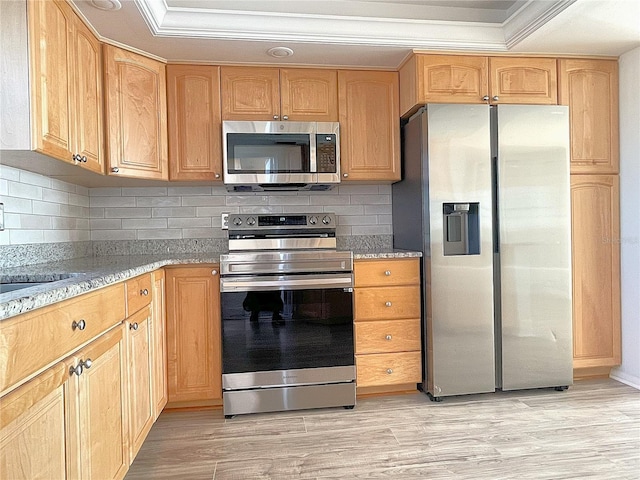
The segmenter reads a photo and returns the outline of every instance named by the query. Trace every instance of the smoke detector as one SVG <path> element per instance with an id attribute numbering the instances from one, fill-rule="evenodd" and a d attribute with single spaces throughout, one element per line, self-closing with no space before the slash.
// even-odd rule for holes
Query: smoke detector
<path id="1" fill-rule="evenodd" d="M 280 47 L 274 47 L 268 50 L 267 53 L 272 56 L 276 58 L 284 58 L 292 56 L 294 52 L 291 48 L 279 46 Z"/>
<path id="2" fill-rule="evenodd" d="M 109 11 L 113 11 L 120 10 L 122 7 L 120 0 L 91 0 L 91 4 L 96 8 L 102 10 Z"/>

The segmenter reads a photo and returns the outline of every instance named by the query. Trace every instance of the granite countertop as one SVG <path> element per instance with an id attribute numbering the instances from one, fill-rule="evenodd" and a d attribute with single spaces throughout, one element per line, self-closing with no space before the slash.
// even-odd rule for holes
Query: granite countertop
<path id="1" fill-rule="evenodd" d="M 108 256 L 86 257 L 20 267 L 7 268 L 0 271 L 0 283 L 33 282 L 47 282 L 40 285 L 0 294 L 0 321 L 38 308 L 71 298 L 78 295 L 146 273 L 168 265 L 199 264 L 219 264 L 220 253 L 195 253 L 189 254 Z M 354 252 L 354 259 L 397 258 L 422 257 L 420 252 L 393 250 L 367 251 Z"/>

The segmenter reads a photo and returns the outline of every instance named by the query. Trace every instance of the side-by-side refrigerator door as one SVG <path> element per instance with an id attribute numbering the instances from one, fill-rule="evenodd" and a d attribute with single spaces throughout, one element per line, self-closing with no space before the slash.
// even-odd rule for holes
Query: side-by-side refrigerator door
<path id="1" fill-rule="evenodd" d="M 495 391 L 493 291 L 492 219 L 490 114 L 488 105 L 441 105 L 429 104 L 427 108 L 428 143 L 426 159 L 428 163 L 430 251 L 425 277 L 428 306 L 426 310 L 427 344 L 427 391 L 436 397 Z"/>
<path id="2" fill-rule="evenodd" d="M 498 179 L 497 205 L 499 230 L 501 338 L 501 352 L 502 376 L 498 380 L 503 390 L 572 385 L 572 323 L 571 248 L 569 173 L 569 139 L 568 106 L 533 106 L 505 105 L 497 107 L 498 145 L 497 175 Z"/>

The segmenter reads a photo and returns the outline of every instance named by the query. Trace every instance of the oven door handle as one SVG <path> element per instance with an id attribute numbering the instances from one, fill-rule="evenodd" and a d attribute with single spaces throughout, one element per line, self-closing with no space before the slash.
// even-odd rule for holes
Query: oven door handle
<path id="1" fill-rule="evenodd" d="M 227 292 L 258 291 L 277 290 L 300 290 L 317 289 L 340 288 L 353 288 L 353 279 L 351 274 L 346 275 L 319 275 L 295 276 L 244 277 L 221 278 L 220 283 L 220 289 L 222 293 Z"/>

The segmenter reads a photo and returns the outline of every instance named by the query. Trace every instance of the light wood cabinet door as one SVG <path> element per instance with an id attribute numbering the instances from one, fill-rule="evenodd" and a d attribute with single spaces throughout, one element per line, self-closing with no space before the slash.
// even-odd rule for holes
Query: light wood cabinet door
<path id="1" fill-rule="evenodd" d="M 619 173 L 618 65 L 616 60 L 597 60 L 559 59 L 559 103 L 569 106 L 571 150 L 571 173 L 614 174 Z"/>
<path id="2" fill-rule="evenodd" d="M 338 101 L 337 72 L 333 70 L 309 69 L 280 69 L 280 89 L 281 115 L 283 120 L 334 122 L 338 121 Z"/>
<path id="3" fill-rule="evenodd" d="M 413 319 L 396 319 L 384 321 L 355 322 L 355 351 L 356 355 L 379 353 L 388 353 L 408 351 L 419 351 L 421 347 L 420 318 Z"/>
<path id="4" fill-rule="evenodd" d="M 0 476 L 5 479 L 18 480 L 51 479 L 61 480 L 79 477 L 79 467 L 78 458 L 74 449 L 78 445 L 72 439 L 78 429 L 77 420 L 68 412 L 69 392 L 68 388 L 69 372 L 65 363 L 59 363 L 1 399 L 0 420 Z"/>
<path id="5" fill-rule="evenodd" d="M 154 407 L 152 399 L 152 373 L 153 369 L 151 351 L 152 346 L 151 317 L 150 307 L 146 307 L 128 318 L 125 323 L 127 332 L 128 365 L 129 407 L 130 458 L 133 460 L 150 430 L 154 420 Z"/>
<path id="6" fill-rule="evenodd" d="M 157 61 L 110 45 L 104 45 L 105 91 L 108 173 L 128 177 L 168 180 L 168 163 L 165 65 Z"/>
<path id="7" fill-rule="evenodd" d="M 222 113 L 222 120 L 245 120 L 268 121 L 278 120 L 280 116 L 279 68 L 233 67 L 222 66 L 221 71 Z"/>
<path id="8" fill-rule="evenodd" d="M 128 372 L 126 346 L 123 334 L 124 325 L 121 324 L 76 354 L 77 359 L 85 364 L 91 359 L 91 367 L 83 369 L 81 375 L 73 377 L 71 396 L 78 399 L 77 411 L 80 419 L 80 442 L 82 479 L 123 479 L 129 466 L 128 401 L 127 384 Z"/>
<path id="9" fill-rule="evenodd" d="M 366 387 L 372 387 L 389 386 L 399 384 L 416 384 L 421 381 L 422 373 L 422 363 L 420 351 L 413 351 L 411 352 L 387 353 L 363 355 L 356 356 L 356 371 L 357 378 L 356 383 L 359 388 Z"/>
<path id="10" fill-rule="evenodd" d="M 488 93 L 488 57 L 464 56 L 430 55 L 417 55 L 416 62 L 418 103 L 486 103 L 485 97 Z"/>
<path id="11" fill-rule="evenodd" d="M 394 72 L 352 71 L 338 71 L 340 133 L 341 137 L 341 170 L 344 181 L 395 181 L 401 179 L 400 158 L 399 90 L 398 83 L 398 74 Z"/>
<path id="12" fill-rule="evenodd" d="M 420 285 L 420 270 L 418 258 L 407 258 L 405 259 L 360 259 L 355 262 L 354 267 L 354 287 L 368 287 L 366 286 L 379 287 L 397 285 Z"/>
<path id="13" fill-rule="evenodd" d="M 220 67 L 183 65 L 167 65 L 168 124 L 169 134 L 169 180 L 205 180 L 222 182 L 221 118 L 220 95 Z"/>
<path id="14" fill-rule="evenodd" d="M 167 361 L 166 338 L 166 326 L 165 277 L 164 270 L 157 270 L 152 275 L 153 281 L 152 304 L 152 329 L 151 327 L 153 353 L 152 354 L 152 377 L 154 413 L 154 419 L 157 419 L 168 401 L 167 390 Z"/>
<path id="15" fill-rule="evenodd" d="M 32 143 L 36 151 L 69 162 L 72 158 L 74 148 L 72 134 L 72 116 L 73 95 L 70 87 L 75 80 L 72 73 L 74 13 L 66 2 L 57 0 L 47 1 L 29 0 L 28 9 L 31 81 L 32 125 Z"/>
<path id="16" fill-rule="evenodd" d="M 573 279 L 573 323 L 574 369 L 617 366 L 621 363 L 620 296 L 620 237 L 619 214 L 619 180 L 617 176 L 586 175 L 571 175 L 572 233 Z"/>
<path id="17" fill-rule="evenodd" d="M 552 58 L 491 57 L 489 61 L 490 83 L 490 103 L 495 104 L 557 104 L 557 60 Z"/>
<path id="18" fill-rule="evenodd" d="M 222 374 L 221 361 L 221 334 L 218 266 L 209 267 L 183 267 L 166 269 L 167 293 L 167 329 L 168 401 L 171 406 L 206 405 L 219 404 L 222 397 L 221 378 Z"/>
<path id="19" fill-rule="evenodd" d="M 381 320 L 395 318 L 420 318 L 420 288 L 418 284 L 414 286 L 388 287 L 356 288 L 354 291 L 354 315 L 356 321 L 367 320 Z"/>

